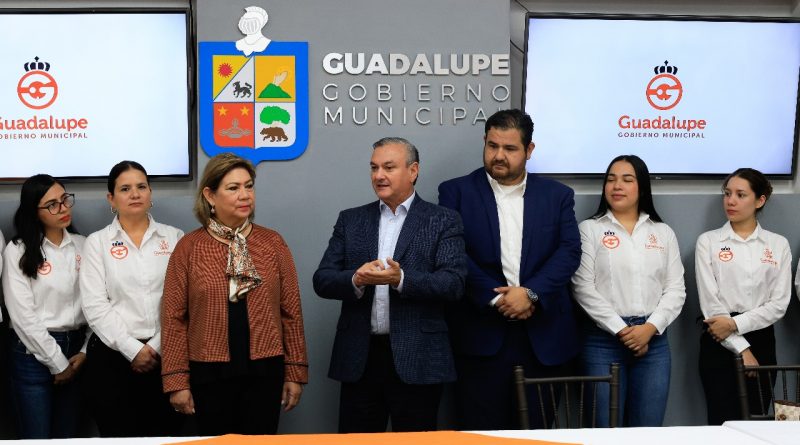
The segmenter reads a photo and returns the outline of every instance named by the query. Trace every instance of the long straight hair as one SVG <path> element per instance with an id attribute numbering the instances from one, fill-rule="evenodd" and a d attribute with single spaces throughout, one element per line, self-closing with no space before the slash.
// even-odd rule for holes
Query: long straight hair
<path id="1" fill-rule="evenodd" d="M 13 224 L 16 232 L 12 240 L 17 245 L 20 241 L 24 244 L 25 250 L 20 259 L 19 266 L 23 273 L 32 279 L 36 279 L 39 267 L 44 263 L 44 257 L 41 248 L 45 234 L 45 228 L 38 215 L 39 209 L 39 202 L 52 186 L 56 184 L 63 186 L 61 182 L 46 174 L 38 174 L 27 179 L 23 184 L 21 189 L 19 206 L 14 215 Z M 66 230 L 71 233 L 78 233 L 71 223 Z"/>
<path id="2" fill-rule="evenodd" d="M 620 155 L 613 159 L 609 164 L 606 170 L 601 188 L 600 201 L 597 212 L 589 218 L 594 219 L 599 218 L 606 214 L 610 207 L 605 195 L 605 187 L 611 167 L 617 162 L 624 161 L 630 163 L 633 167 L 636 177 L 639 191 L 638 202 L 638 213 L 646 212 L 652 221 L 659 222 L 663 222 L 655 208 L 652 196 L 650 176 L 649 171 L 644 161 L 636 155 Z"/>

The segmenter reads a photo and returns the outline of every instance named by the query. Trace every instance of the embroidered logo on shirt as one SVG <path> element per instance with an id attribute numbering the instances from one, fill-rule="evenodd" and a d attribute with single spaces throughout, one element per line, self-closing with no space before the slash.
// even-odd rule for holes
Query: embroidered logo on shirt
<path id="1" fill-rule="evenodd" d="M 720 251 L 718 255 L 719 259 L 724 262 L 728 262 L 732 260 L 734 256 L 734 255 L 730 247 L 725 246 L 720 249 Z"/>
<path id="2" fill-rule="evenodd" d="M 52 268 L 52 264 L 47 261 L 45 261 L 39 266 L 38 270 L 38 274 L 43 275 L 47 275 L 51 272 Z"/>
<path id="3" fill-rule="evenodd" d="M 172 253 L 169 249 L 169 244 L 167 240 L 161 240 L 159 244 L 159 249 L 161 250 L 154 251 L 154 255 L 156 256 L 160 256 L 169 255 Z"/>
<path id="4" fill-rule="evenodd" d="M 120 260 L 125 258 L 128 253 L 128 247 L 124 246 L 122 241 L 116 241 L 112 242 L 112 246 L 110 250 L 110 254 L 116 259 Z"/>
<path id="5" fill-rule="evenodd" d="M 606 248 L 610 249 L 614 249 L 618 247 L 620 243 L 620 241 L 613 231 L 607 231 L 603 234 L 605 235 L 602 239 L 602 243 Z"/>
<path id="6" fill-rule="evenodd" d="M 655 234 L 650 234 L 648 238 L 648 242 L 645 246 L 646 249 L 656 249 L 662 251 L 666 249 L 661 245 L 660 245 L 658 240 Z"/>
<path id="7" fill-rule="evenodd" d="M 774 259 L 772 250 L 768 248 L 765 248 L 763 253 L 763 257 L 761 258 L 761 262 L 765 264 L 769 264 L 773 266 L 777 266 L 778 262 Z"/>

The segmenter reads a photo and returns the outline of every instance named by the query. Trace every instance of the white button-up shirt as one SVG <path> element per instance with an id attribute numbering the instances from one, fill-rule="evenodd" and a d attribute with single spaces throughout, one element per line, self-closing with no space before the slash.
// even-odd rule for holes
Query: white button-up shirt
<path id="1" fill-rule="evenodd" d="M 87 238 L 84 250 L 84 258 L 80 274 L 83 311 L 94 333 L 109 347 L 120 352 L 131 362 L 144 345 L 140 340 L 147 340 L 147 344 L 160 353 L 161 324 L 160 319 L 160 305 L 166 269 L 173 249 L 184 233 L 179 229 L 155 222 L 150 216 L 148 228 L 142 239 L 141 246 L 137 248 L 122 228 L 117 218 L 108 226 L 92 234 Z"/>
<path id="2" fill-rule="evenodd" d="M 54 338 L 50 336 L 49 331 L 70 331 L 87 325 L 81 309 L 78 276 L 82 261 L 82 249 L 86 238 L 80 235 L 70 234 L 64 229 L 64 237 L 59 246 L 44 238 L 41 248 L 45 261 L 39 269 L 35 280 L 23 273 L 19 266 L 19 261 L 25 251 L 25 245 L 20 241 L 18 243 L 10 242 L 4 253 L 3 290 L 11 325 L 27 350 L 54 375 L 67 369 L 69 362 Z M 86 343 L 82 350 L 85 352 Z"/>
<path id="3" fill-rule="evenodd" d="M 621 317 L 638 316 L 647 316 L 647 322 L 653 324 L 660 335 L 677 318 L 685 301 L 684 271 L 675 234 L 667 224 L 652 221 L 647 213 L 641 213 L 631 235 L 610 211 L 600 218 L 585 220 L 579 224 L 582 248 L 581 263 L 572 280 L 573 294 L 575 299 L 600 328 L 614 335 L 627 326 Z"/>
<path id="4" fill-rule="evenodd" d="M 487 177 L 495 198 L 498 213 L 501 259 L 502 269 L 507 282 L 507 286 L 520 286 L 520 275 L 524 211 L 524 198 L 527 182 L 527 171 L 522 181 L 518 184 L 507 186 L 499 183 L 487 173 Z M 502 295 L 498 295 L 489 302 L 493 307 Z"/>
<path id="5" fill-rule="evenodd" d="M 734 232 L 729 222 L 719 229 L 703 233 L 697 240 L 695 258 L 697 284 L 701 309 L 705 318 L 717 316 L 729 316 L 733 311 L 741 314 L 733 317 L 738 330 L 720 343 L 734 353 L 740 353 L 750 346 L 742 334 L 768 327 L 784 316 L 791 296 L 791 253 L 788 241 L 782 236 L 766 230 L 758 224 L 755 230 L 747 239 L 743 239 Z"/>

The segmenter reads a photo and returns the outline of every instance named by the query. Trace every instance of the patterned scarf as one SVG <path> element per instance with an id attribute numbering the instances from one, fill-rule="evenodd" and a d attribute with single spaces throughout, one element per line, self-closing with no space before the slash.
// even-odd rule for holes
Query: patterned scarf
<path id="1" fill-rule="evenodd" d="M 228 227 L 211 218 L 209 219 L 208 228 L 211 233 L 223 239 L 230 241 L 227 261 L 226 274 L 229 278 L 231 282 L 231 289 L 229 295 L 230 302 L 238 302 L 240 298 L 244 298 L 247 292 L 255 288 L 261 284 L 262 280 L 255 267 L 247 248 L 247 240 L 243 233 L 250 224 L 249 220 L 235 230 Z"/>

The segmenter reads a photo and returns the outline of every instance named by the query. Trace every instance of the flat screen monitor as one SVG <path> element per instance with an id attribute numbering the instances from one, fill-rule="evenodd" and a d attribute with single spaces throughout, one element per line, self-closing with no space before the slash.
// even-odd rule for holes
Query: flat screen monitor
<path id="1" fill-rule="evenodd" d="M 713 17 L 561 15 L 531 13 L 527 17 L 524 66 L 523 107 L 534 119 L 534 153 L 528 164 L 529 171 L 547 174 L 577 176 L 602 174 L 612 158 L 622 154 L 636 154 L 644 160 L 653 174 L 680 177 L 696 177 L 700 175 L 725 175 L 740 167 L 753 167 L 773 177 L 792 177 L 797 143 L 798 87 L 800 64 L 800 23 L 795 20 L 755 18 Z"/>
<path id="2" fill-rule="evenodd" d="M 153 177 L 183 180 L 191 179 L 193 172 L 195 137 L 193 105 L 193 37 L 190 11 L 185 9 L 86 10 L 0 10 L 0 150 L 3 160 L 0 164 L 0 180 L 15 181 L 39 173 L 75 180 L 102 180 L 113 165 L 122 160 L 133 160 L 142 164 Z"/>

